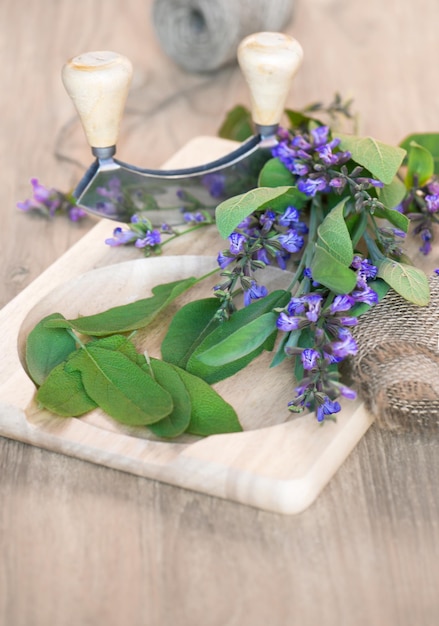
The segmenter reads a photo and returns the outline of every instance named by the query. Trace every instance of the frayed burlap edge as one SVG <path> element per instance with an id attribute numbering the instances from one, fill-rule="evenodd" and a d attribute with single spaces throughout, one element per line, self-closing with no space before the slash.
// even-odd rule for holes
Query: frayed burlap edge
<path id="1" fill-rule="evenodd" d="M 393 291 L 389 292 L 383 300 L 360 317 L 359 323 L 353 330 L 353 334 L 358 344 L 358 354 L 349 360 L 349 371 L 350 383 L 355 387 L 379 426 L 386 429 L 403 432 L 439 427 L 439 277 L 435 275 L 430 278 L 431 300 L 429 305 L 425 307 L 410 304 Z"/>

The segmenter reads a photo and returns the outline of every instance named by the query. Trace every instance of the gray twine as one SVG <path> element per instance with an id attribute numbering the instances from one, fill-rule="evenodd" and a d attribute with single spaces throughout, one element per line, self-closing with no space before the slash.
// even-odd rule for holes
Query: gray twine
<path id="1" fill-rule="evenodd" d="M 157 38 L 167 55 L 188 72 L 204 72 L 214 70 L 236 59 L 236 51 L 241 40 L 249 34 L 262 31 L 281 31 L 292 18 L 293 0 L 154 0 L 152 13 L 153 23 Z"/>

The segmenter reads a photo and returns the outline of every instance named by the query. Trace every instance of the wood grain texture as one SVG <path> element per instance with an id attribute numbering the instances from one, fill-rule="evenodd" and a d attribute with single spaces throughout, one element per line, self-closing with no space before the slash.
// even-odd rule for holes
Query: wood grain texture
<path id="1" fill-rule="evenodd" d="M 347 403 L 334 428 L 322 427 L 307 415 L 290 420 L 287 407 L 294 384 L 290 363 L 286 362 L 270 370 L 271 354 L 265 353 L 236 375 L 214 385 L 221 397 L 235 409 L 244 432 L 203 438 L 184 436 L 170 442 L 154 437 L 147 428 L 122 426 L 97 409 L 78 419 L 59 418 L 37 407 L 34 400 L 35 387 L 24 371 L 26 338 L 33 327 L 44 317 L 56 311 L 68 319 L 89 315 L 151 295 L 152 288 L 158 284 L 205 274 L 217 266 L 215 256 L 182 255 L 140 259 L 109 265 L 81 274 L 51 290 L 47 273 L 63 276 L 67 261 L 63 256 L 40 278 L 38 291 L 32 284 L 0 314 L 0 334 L 4 337 L 3 358 L 4 363 L 0 377 L 0 435 L 106 466 L 278 513 L 298 513 L 310 506 L 373 422 L 360 401 Z M 161 358 L 160 347 L 167 329 L 178 307 L 194 299 L 206 297 L 219 278 L 216 274 L 207 281 L 203 281 L 178 298 L 178 305 L 169 306 L 150 327 L 136 334 L 134 341 L 140 355 L 146 350 L 151 357 Z M 270 290 L 286 287 L 292 274 L 268 268 L 264 283 Z M 92 234 L 96 233 L 94 248 L 99 249 L 101 230 L 99 225 L 89 233 L 86 241 L 76 243 L 74 260 L 87 258 Z M 14 320 L 19 326 L 18 333 L 10 333 L 10 307 L 14 307 Z M 205 154 L 209 145 L 216 140 L 206 140 Z"/>
<path id="2" fill-rule="evenodd" d="M 19 626 L 115 625 L 288 626 L 292 624 L 342 626 L 433 626 L 438 622 L 439 440 L 431 434 L 395 437 L 372 427 L 312 507 L 297 517 L 283 517 L 133 476 L 0 438 L 0 624 Z M 2 66 L 0 185 L 2 220 L 0 255 L 1 304 L 8 302 L 93 226 L 93 220 L 79 226 L 30 218 L 15 211 L 15 202 L 29 196 L 29 177 L 37 176 L 46 184 L 66 188 L 76 182 L 90 156 L 58 75 L 65 59 L 89 49 L 114 49 L 131 58 L 136 70 L 118 154 L 123 159 L 155 168 L 195 135 L 215 133 L 225 111 L 238 102 L 248 102 L 243 79 L 233 66 L 212 75 L 190 76 L 177 69 L 161 52 L 152 32 L 149 0 L 95 0 L 47 0 L 43 5 L 32 0 L 3 0 L 0 6 L 0 42 L 4 54 Z M 363 133 L 395 143 L 411 131 L 438 131 L 439 94 L 436 57 L 439 12 L 436 0 L 368 0 L 296 0 L 295 18 L 288 31 L 302 43 L 306 55 L 289 100 L 291 106 L 331 97 L 336 90 L 355 99 Z"/>

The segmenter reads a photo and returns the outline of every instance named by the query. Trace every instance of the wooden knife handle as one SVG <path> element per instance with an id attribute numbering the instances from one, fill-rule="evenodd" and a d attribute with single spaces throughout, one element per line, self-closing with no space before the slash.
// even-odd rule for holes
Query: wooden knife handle
<path id="1" fill-rule="evenodd" d="M 291 86 L 292 80 L 300 66 L 303 56 L 302 46 L 293 38 L 282 33 L 262 32 L 252 34 L 244 39 L 238 47 L 238 62 L 249 86 L 252 106 L 252 115 L 254 123 L 259 126 L 276 126 L 280 122 Z"/>
<path id="2" fill-rule="evenodd" d="M 96 51 L 82 54 L 71 59 L 64 66 L 62 72 L 63 83 L 75 106 L 82 123 L 88 141 L 91 147 L 99 149 L 115 146 L 118 136 L 120 123 L 132 77 L 132 66 L 130 60 L 123 56 L 109 51 Z"/>

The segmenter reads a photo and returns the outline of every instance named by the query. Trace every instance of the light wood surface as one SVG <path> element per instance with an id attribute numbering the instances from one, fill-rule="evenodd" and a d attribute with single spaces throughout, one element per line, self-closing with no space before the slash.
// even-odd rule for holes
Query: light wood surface
<path id="1" fill-rule="evenodd" d="M 88 625 L 257 625 L 436 625 L 438 613 L 439 549 L 439 443 L 437 434 L 394 436 L 371 428 L 313 505 L 304 513 L 289 518 L 102 467 L 0 438 L 0 624 L 7 626 Z M 113 49 L 131 58 L 136 69 L 118 153 L 121 159 L 156 168 L 193 136 L 215 134 L 225 111 L 248 98 L 242 77 L 234 66 L 212 75 L 187 75 L 166 58 L 153 36 L 147 0 L 91 0 L 3 1 L 0 8 L 0 41 L 3 49 L 0 151 L 2 226 L 0 234 L 1 305 L 10 301 L 87 232 L 95 222 L 73 226 L 62 219 L 50 222 L 17 213 L 14 202 L 29 196 L 29 178 L 36 175 L 45 184 L 66 188 L 76 182 L 91 157 L 59 77 L 65 60 L 86 50 Z M 387 142 L 397 142 L 410 132 L 439 130 L 439 93 L 436 56 L 439 9 L 436 0 L 368 0 L 296 0 L 295 17 L 288 30 L 303 46 L 305 56 L 288 104 L 301 106 L 319 98 L 328 101 L 336 90 L 355 99 L 363 133 Z M 126 251 L 118 250 L 120 260 L 127 260 Z M 197 240 L 189 253 L 197 254 Z"/>

